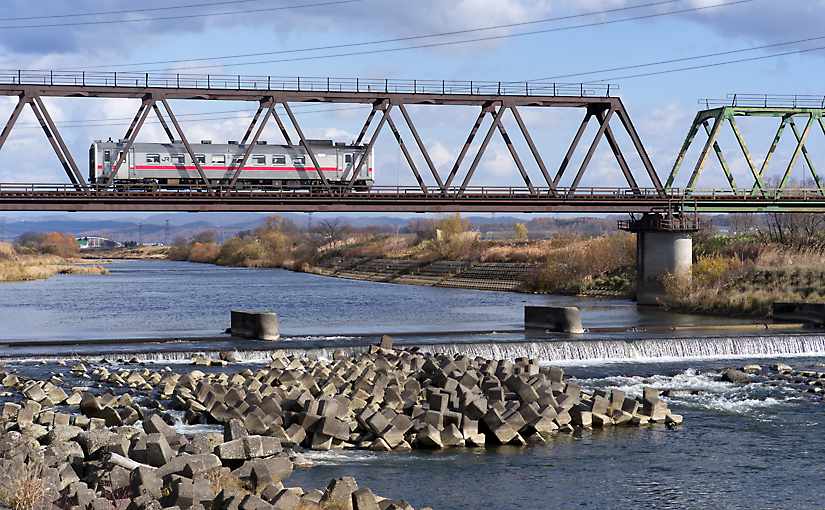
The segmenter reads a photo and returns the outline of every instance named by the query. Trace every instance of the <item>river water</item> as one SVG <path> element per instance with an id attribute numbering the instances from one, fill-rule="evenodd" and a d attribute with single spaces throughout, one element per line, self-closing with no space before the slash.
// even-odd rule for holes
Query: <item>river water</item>
<path id="1" fill-rule="evenodd" d="M 523 304 L 580 305 L 586 328 L 723 323 L 727 320 L 639 310 L 626 300 L 573 298 L 419 287 L 333 279 L 277 270 L 232 269 L 173 262 L 123 261 L 112 264 L 109 276 L 63 276 L 44 281 L 0 285 L 0 339 L 68 339 L 216 335 L 226 327 L 231 308 L 264 308 L 278 311 L 284 331 L 296 346 L 310 340 L 324 356 L 323 346 L 365 333 L 408 332 L 405 342 L 423 342 L 432 350 L 502 356 L 535 355 L 547 363 L 562 362 L 567 373 L 587 388 L 618 387 L 637 395 L 645 385 L 673 390 L 668 398 L 672 410 L 685 416 L 685 424 L 674 431 L 661 427 L 599 431 L 557 439 L 547 446 L 403 454 L 375 454 L 368 452 L 307 452 L 317 466 L 294 474 L 290 483 L 319 488 L 335 477 L 350 475 L 379 494 L 407 499 L 417 507 L 429 504 L 437 509 L 652 508 L 695 509 L 720 508 L 774 509 L 823 507 L 825 465 L 820 461 L 825 453 L 825 402 L 780 385 L 754 384 L 744 387 L 718 381 L 719 369 L 752 360 L 767 364 L 778 361 L 824 371 L 816 365 L 825 361 L 825 338 L 818 334 L 729 336 L 650 338 L 629 332 L 573 338 L 531 339 L 520 332 Z M 61 367 L 9 360 L 10 367 L 41 375 Z M 152 356 L 156 364 L 169 364 L 171 355 Z M 14 357 L 16 348 L 11 344 L 3 355 Z"/>

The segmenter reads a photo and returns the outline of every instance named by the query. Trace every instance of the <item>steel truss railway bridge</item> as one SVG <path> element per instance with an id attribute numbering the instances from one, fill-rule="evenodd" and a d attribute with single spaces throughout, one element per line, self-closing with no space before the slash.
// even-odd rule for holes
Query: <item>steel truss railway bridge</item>
<path id="1" fill-rule="evenodd" d="M 541 212 L 668 212 L 825 212 L 825 182 L 821 182 L 806 146 L 809 134 L 817 128 L 825 134 L 825 97 L 735 96 L 721 103 L 706 103 L 706 108 L 697 114 L 673 169 L 663 185 L 625 107 L 609 85 L 508 82 L 384 80 L 102 72 L 16 71 L 0 71 L 0 94 L 19 98 L 0 135 L 1 150 L 24 108 L 29 105 L 70 181 L 62 184 L 0 183 L 0 210 L 125 211 L 250 211 Z M 245 190 L 237 181 L 266 125 L 274 120 L 287 144 L 303 146 L 316 169 L 319 163 L 290 105 L 300 103 L 368 104 L 371 108 L 354 143 L 371 149 L 386 126 L 393 135 L 418 185 L 409 187 L 376 186 L 366 192 L 352 187 L 364 158 L 354 161 L 350 185 L 327 182 L 322 173 L 320 186 L 298 189 L 259 186 Z M 124 136 L 126 154 L 137 138 L 149 114 L 155 114 L 170 142 L 181 141 L 201 176 L 202 184 L 181 189 L 115 185 L 111 178 L 124 163 L 125 155 L 118 158 L 109 177 L 89 186 L 46 107 L 45 98 L 135 98 L 142 101 Z M 229 170 L 226 184 L 216 185 L 207 178 L 171 105 L 169 101 L 233 101 L 257 104 L 257 110 L 241 139 L 243 159 Z M 477 108 L 478 114 L 455 161 L 446 175 L 440 174 L 407 107 L 416 105 L 442 109 L 460 106 Z M 577 109 L 583 116 L 569 145 L 552 170 L 534 140 L 520 112 L 526 108 L 541 110 Z M 491 141 L 497 134 L 504 140 L 523 187 L 478 186 L 472 179 Z M 767 116 L 780 119 L 774 141 L 764 159 L 755 161 L 735 119 Z M 597 188 L 580 186 L 599 145 L 606 142 L 627 185 L 619 188 Z M 726 124 L 733 132 L 753 176 L 754 186 L 742 188 L 736 184 L 717 137 Z M 797 144 L 778 186 L 769 189 L 764 178 L 781 137 L 789 128 Z M 730 188 L 704 191 L 696 188 L 697 180 L 710 157 L 718 159 Z M 708 135 L 685 188 L 677 188 L 673 185 L 700 130 Z M 817 185 L 811 189 L 788 189 L 790 171 L 801 158 Z M 511 114 L 527 150 L 522 154 L 501 119 Z M 640 168 L 632 168 L 617 137 L 617 128 L 627 136 Z M 533 182 L 523 162 L 532 158 L 541 174 L 540 183 Z M 598 126 L 592 140 L 582 143 L 589 124 Z M 397 123 L 402 120 L 413 140 L 405 140 Z M 419 169 L 414 154 L 417 150 L 426 165 Z M 570 162 L 583 150 L 580 164 L 573 166 Z M 572 182 L 563 188 L 560 181 L 571 174 Z M 638 186 L 639 177 L 652 184 L 648 187 Z M 480 129 L 487 116 L 492 119 L 488 128 Z M 276 105 L 284 109 L 287 117 L 278 116 Z"/>

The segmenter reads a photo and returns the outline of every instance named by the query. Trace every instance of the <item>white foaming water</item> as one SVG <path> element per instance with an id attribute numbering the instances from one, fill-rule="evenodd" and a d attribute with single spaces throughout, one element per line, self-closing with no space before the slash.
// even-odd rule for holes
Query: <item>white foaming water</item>
<path id="1" fill-rule="evenodd" d="M 747 385 L 740 385 L 721 381 L 717 372 L 700 372 L 694 369 L 688 369 L 673 376 L 656 375 L 648 376 L 613 376 L 590 379 L 572 379 L 583 386 L 593 388 L 616 388 L 626 392 L 629 396 L 640 397 L 645 387 L 650 387 L 669 392 L 669 396 L 663 397 L 671 403 L 695 409 L 699 409 L 728 414 L 750 415 L 758 418 L 762 416 L 760 411 L 788 404 L 799 399 L 790 391 L 784 388 L 755 383 Z"/>
<path id="2" fill-rule="evenodd" d="M 401 457 L 399 456 L 387 455 L 386 453 L 378 454 L 361 450 L 336 450 L 320 451 L 306 450 L 301 452 L 301 455 L 316 465 L 335 465 L 381 461 L 383 463 L 395 457 Z"/>

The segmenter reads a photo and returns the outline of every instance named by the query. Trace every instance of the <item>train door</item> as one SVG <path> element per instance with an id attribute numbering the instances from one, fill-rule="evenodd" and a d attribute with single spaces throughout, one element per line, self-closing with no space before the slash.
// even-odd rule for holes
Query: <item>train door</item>
<path id="1" fill-rule="evenodd" d="M 355 163 L 355 155 L 348 152 L 344 154 L 344 166 L 343 164 L 344 171 L 343 175 L 347 175 L 351 178 L 352 177 L 350 174 L 352 170 Z"/>
<path id="2" fill-rule="evenodd" d="M 102 170 L 101 175 L 110 175 L 112 168 L 113 163 L 112 158 L 113 151 L 110 149 L 104 149 L 103 151 L 102 166 Z"/>

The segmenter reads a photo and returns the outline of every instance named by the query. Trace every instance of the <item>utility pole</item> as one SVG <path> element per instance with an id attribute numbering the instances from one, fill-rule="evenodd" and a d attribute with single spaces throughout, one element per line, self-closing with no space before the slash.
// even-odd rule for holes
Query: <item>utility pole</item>
<path id="1" fill-rule="evenodd" d="M 170 224 L 168 218 L 166 221 L 165 219 L 164 230 L 164 245 L 167 246 L 169 245 L 169 238 Z"/>
<path id="2" fill-rule="evenodd" d="M 141 221 L 138 225 L 138 247 L 142 246 L 143 244 L 142 231 L 142 223 Z"/>

